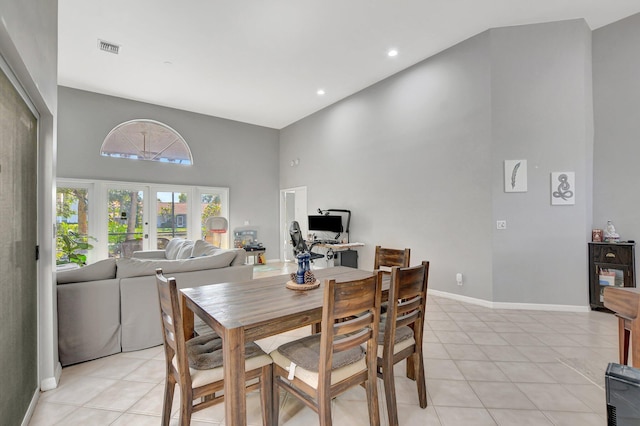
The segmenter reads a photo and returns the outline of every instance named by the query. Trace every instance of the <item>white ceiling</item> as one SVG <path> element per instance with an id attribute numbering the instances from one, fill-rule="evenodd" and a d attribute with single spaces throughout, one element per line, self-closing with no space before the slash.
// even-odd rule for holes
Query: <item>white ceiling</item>
<path id="1" fill-rule="evenodd" d="M 108 0 L 59 0 L 59 85 L 141 101 L 279 129 L 472 36 L 490 28 L 580 18 L 584 18 L 592 30 L 640 11 L 640 0 L 226 0 Z M 119 55 L 97 50 L 98 38 L 122 46 Z M 398 56 L 391 58 L 386 55 L 389 48 L 398 48 Z M 320 87 L 327 91 L 323 97 L 315 93 Z"/>

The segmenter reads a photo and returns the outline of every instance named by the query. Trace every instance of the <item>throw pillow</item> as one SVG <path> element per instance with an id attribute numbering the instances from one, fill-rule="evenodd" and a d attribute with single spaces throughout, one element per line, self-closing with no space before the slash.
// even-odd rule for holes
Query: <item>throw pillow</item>
<path id="1" fill-rule="evenodd" d="M 209 243 L 204 240 L 197 240 L 194 244 L 192 252 L 191 257 L 198 257 L 212 255 L 216 253 L 219 249 L 219 248 Z"/>
<path id="2" fill-rule="evenodd" d="M 176 255 L 176 260 L 185 259 L 187 259 L 191 257 L 192 251 L 194 246 L 194 242 L 190 240 L 185 240 L 178 252 L 177 257 Z"/>
<path id="3" fill-rule="evenodd" d="M 169 260 L 175 260 L 182 245 L 186 240 L 181 238 L 174 238 L 168 242 L 165 248 L 165 258 Z"/>
<path id="4" fill-rule="evenodd" d="M 79 268 L 66 271 L 58 272 L 56 276 L 57 283 L 60 284 L 111 279 L 116 277 L 116 258 L 110 258 Z"/>

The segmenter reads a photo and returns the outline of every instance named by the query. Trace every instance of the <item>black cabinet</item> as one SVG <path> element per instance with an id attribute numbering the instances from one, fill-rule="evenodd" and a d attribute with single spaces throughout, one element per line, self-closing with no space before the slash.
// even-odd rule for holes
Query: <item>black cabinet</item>
<path id="1" fill-rule="evenodd" d="M 591 242 L 589 245 L 589 277 L 590 305 L 592 309 L 604 309 L 603 298 L 603 291 L 607 286 L 612 285 L 623 287 L 636 287 L 635 280 L 635 243 L 611 243 Z"/>

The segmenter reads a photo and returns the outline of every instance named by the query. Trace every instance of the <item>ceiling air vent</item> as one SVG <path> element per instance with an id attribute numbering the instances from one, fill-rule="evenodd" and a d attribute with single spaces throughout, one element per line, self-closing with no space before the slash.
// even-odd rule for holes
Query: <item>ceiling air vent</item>
<path id="1" fill-rule="evenodd" d="M 119 52 L 120 46 L 116 44 L 108 42 L 102 40 L 98 40 L 98 46 L 100 50 L 111 53 L 118 54 Z"/>

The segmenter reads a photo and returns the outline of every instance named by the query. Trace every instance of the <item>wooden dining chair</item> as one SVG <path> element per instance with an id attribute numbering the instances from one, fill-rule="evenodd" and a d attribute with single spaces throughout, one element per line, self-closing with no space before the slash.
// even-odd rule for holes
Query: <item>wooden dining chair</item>
<path id="1" fill-rule="evenodd" d="M 162 425 L 169 426 L 174 392 L 176 383 L 180 388 L 180 412 L 179 425 L 184 426 L 189 425 L 192 413 L 224 401 L 222 395 L 215 395 L 224 389 L 222 361 L 222 339 L 211 334 L 185 340 L 184 336 L 182 316 L 180 310 L 177 286 L 175 278 L 165 278 L 161 269 L 156 269 L 156 277 L 161 313 L 161 317 L 166 363 L 166 374 L 162 421 Z M 245 366 L 245 380 L 259 379 L 256 383 L 246 386 L 246 392 L 260 388 L 263 421 L 264 425 L 270 424 L 272 401 L 272 359 L 251 341 L 245 348 L 246 357 Z"/>
<path id="2" fill-rule="evenodd" d="M 378 341 L 377 363 L 378 377 L 383 378 L 389 423 L 391 426 L 398 425 L 398 415 L 395 391 L 394 372 L 394 365 L 404 359 L 407 359 L 407 377 L 416 381 L 420 408 L 427 408 L 427 395 L 422 347 L 424 322 L 427 296 L 429 262 L 423 261 L 420 266 L 402 268 L 398 267 L 392 267 L 386 318 L 381 325 Z"/>
<path id="3" fill-rule="evenodd" d="M 380 421 L 376 379 L 376 357 L 380 301 L 381 297 L 381 274 L 377 273 L 368 278 L 337 283 L 334 279 L 325 281 L 321 332 L 283 345 L 271 353 L 274 362 L 273 371 L 273 424 L 277 426 L 279 411 L 279 388 L 283 388 L 319 414 L 320 426 L 332 425 L 331 400 L 350 388 L 362 384 L 366 389 L 370 421 L 371 425 L 379 425 Z M 336 322 L 342 318 L 346 321 Z M 362 346 L 366 343 L 366 351 Z"/>
<path id="4" fill-rule="evenodd" d="M 404 250 L 400 249 L 383 248 L 380 246 L 376 246 L 375 251 L 374 266 L 373 270 L 381 270 L 381 268 L 390 268 L 395 266 L 404 267 L 408 267 L 410 264 L 410 248 L 405 248 Z"/>

